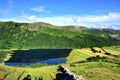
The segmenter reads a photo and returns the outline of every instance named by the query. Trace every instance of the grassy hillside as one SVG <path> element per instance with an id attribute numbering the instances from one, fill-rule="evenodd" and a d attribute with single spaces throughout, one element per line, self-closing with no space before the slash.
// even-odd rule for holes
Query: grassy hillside
<path id="1" fill-rule="evenodd" d="M 77 75 L 82 75 L 88 79 L 93 80 L 111 80 L 109 79 L 115 80 L 119 80 L 120 76 L 120 69 L 117 64 L 102 62 L 89 62 L 87 63 L 77 63 L 73 65 L 65 64 L 64 66 L 74 73 L 79 74 Z M 9 80 L 18 80 L 19 77 L 19 80 L 23 80 L 28 74 L 31 76 L 32 80 L 36 80 L 37 77 L 37 80 L 40 78 L 42 80 L 52 80 L 56 78 L 57 70 L 58 66 L 51 66 L 36 68 L 27 68 L 13 67 L 9 67 L 1 65 L 0 66 L 0 80 L 4 78 L 4 79 Z"/>
<path id="2" fill-rule="evenodd" d="M 27 66 L 23 65 L 22 67 L 15 66 L 17 67 L 5 66 L 3 62 L 9 59 L 12 56 L 8 53 L 13 53 L 15 49 L 16 50 L 20 50 L 29 51 L 29 49 L 72 49 L 72 50 L 67 58 L 67 62 L 65 64 L 61 64 L 59 65 L 63 65 L 71 71 L 79 75 L 82 75 L 87 78 L 91 80 L 116 80 L 120 79 L 120 33 L 119 31 L 111 30 L 89 29 L 82 26 L 77 28 L 73 26 L 54 26 L 50 24 L 46 23 L 19 23 L 8 21 L 10 22 L 0 22 L 0 80 L 22 80 L 29 75 L 31 76 L 32 80 L 54 80 L 56 77 L 58 65 L 49 65 L 51 66 L 45 65 L 37 65 Z M 28 54 L 25 51 L 26 55 Z M 107 47 L 110 46 L 112 47 Z M 19 55 L 18 58 L 20 57 Z"/>
<path id="3" fill-rule="evenodd" d="M 90 48 L 77 49 L 73 49 L 69 56 L 68 55 L 68 60 L 66 64 L 60 64 L 62 65 L 69 69 L 72 72 L 76 74 L 81 75 L 87 78 L 87 79 L 94 80 L 108 80 L 112 79 L 115 80 L 119 80 L 120 76 L 120 60 L 119 62 L 120 56 L 120 48 L 114 48 L 117 46 L 113 46 L 111 47 L 104 47 L 104 48 L 108 53 L 108 50 L 111 55 L 106 55 L 104 51 L 97 47 L 94 48 L 97 50 L 101 50 L 101 53 L 95 52 L 97 53 L 93 53 Z M 28 74 L 31 75 L 32 80 L 38 80 L 40 78 L 42 80 L 52 80 L 56 78 L 57 71 L 58 67 L 58 65 L 49 66 L 41 67 L 36 67 L 30 68 L 29 66 L 17 67 L 6 66 L 2 64 L 0 64 L 0 79 L 13 80 L 23 80 Z M 87 59 L 89 58 L 98 55 L 101 56 L 97 61 L 95 57 L 94 57 L 92 62 Z M 101 60 L 103 56 L 105 57 L 107 57 L 103 59 L 105 60 Z M 85 61 L 86 60 L 87 60 L 89 61 Z M 111 49 L 111 53 L 110 51 Z M 11 77 L 12 76 L 14 77 Z"/>
<path id="4" fill-rule="evenodd" d="M 2 79 L 9 80 L 22 80 L 28 75 L 30 75 L 32 80 L 36 80 L 37 77 L 37 80 L 40 78 L 42 80 L 51 80 L 55 79 L 55 75 L 57 72 L 57 66 L 50 66 L 38 68 L 30 68 L 26 67 L 28 68 L 14 67 L 10 67 L 2 65 L 0 65 L 0 80 L 4 80 Z"/>
<path id="5" fill-rule="evenodd" d="M 102 62 L 89 62 L 87 63 L 81 63 L 80 65 L 80 63 L 72 65 L 73 66 L 67 65 L 65 65 L 68 69 L 77 74 L 82 75 L 85 77 L 87 77 L 87 79 L 92 80 L 119 80 L 120 78 L 120 66 L 119 68 L 117 64 Z"/>
<path id="6" fill-rule="evenodd" d="M 74 49 L 68 57 L 67 60 L 68 58 L 67 64 L 63 65 L 66 67 L 71 71 L 74 73 L 81 75 L 83 75 L 83 76 L 88 78 L 86 79 L 93 80 L 119 80 L 120 78 L 120 48 L 116 48 L 116 46 L 111 46 L 113 47 L 104 47 L 104 51 L 105 50 L 104 52 L 101 48 L 95 47 L 94 48 L 94 49 L 99 51 L 100 50 L 101 50 L 100 54 L 99 52 L 95 52 L 95 53 L 89 48 L 78 49 Z M 109 53 L 111 54 L 106 54 L 106 52 Z M 97 55 L 101 56 L 102 57 L 98 57 Z"/>
<path id="7" fill-rule="evenodd" d="M 45 24 L 47 25 L 43 25 L 43 22 L 41 25 L 29 23 L 25 23 L 7 22 L 0 22 L 0 32 L 1 36 L 0 37 L 0 49 L 34 49 L 45 48 L 50 49 L 63 48 L 81 48 L 97 46 L 101 47 L 106 46 L 115 45 L 120 44 L 119 41 L 120 35 L 119 31 L 118 33 L 113 31 L 95 30 L 91 29 L 83 28 L 85 29 L 81 28 L 76 31 L 77 28 L 75 28 L 73 27 L 70 31 L 68 28 L 68 30 L 61 27 L 56 27 L 51 25 Z M 94 33 L 94 34 L 92 33 L 93 31 Z"/>
<path id="8" fill-rule="evenodd" d="M 77 49 L 73 49 L 71 53 L 70 54 L 67 59 L 68 59 L 67 63 L 63 64 L 59 64 L 65 66 L 67 68 L 72 72 L 85 77 L 88 79 L 93 80 L 111 80 L 109 79 L 115 80 L 119 80 L 120 76 L 120 58 L 120 48 L 116 48 L 116 46 L 111 46 L 113 47 L 104 47 L 103 49 L 112 54 L 110 55 L 106 55 L 104 51 L 102 51 L 101 48 L 95 47 L 94 46 L 95 50 L 101 50 L 101 52 L 102 53 L 97 52 L 95 53 L 89 48 Z M 56 78 L 57 71 L 58 67 L 58 65 L 47 66 L 41 67 L 35 67 L 31 68 L 30 66 L 16 67 L 6 66 L 2 64 L 0 64 L 0 79 L 13 80 L 22 80 L 29 74 L 31 76 L 32 80 L 38 80 L 40 78 L 42 80 L 52 80 Z M 94 56 L 95 56 L 97 55 L 102 56 L 100 57 L 99 57 L 97 61 L 96 58 L 98 57 L 93 57 Z M 91 58 L 92 56 L 93 61 L 89 61 L 88 58 Z M 103 56 L 104 60 L 102 60 L 102 58 Z M 110 51 L 111 49 L 111 53 Z M 105 56 L 106 58 L 104 58 Z M 85 61 L 86 60 L 88 61 Z"/>
<path id="9" fill-rule="evenodd" d="M 82 75 L 88 79 L 93 80 L 108 80 L 112 79 L 115 80 L 119 80 L 120 76 L 120 67 L 119 69 L 118 65 L 112 63 L 100 62 L 88 62 L 90 63 L 74 64 L 74 66 L 68 65 L 69 64 L 65 65 L 63 65 L 71 71 L 77 74 Z M 57 70 L 58 66 L 40 67 L 42 68 L 23 68 L 11 67 L 7 67 L 0 65 L 0 70 L 1 68 L 0 73 L 1 73 L 0 75 L 0 79 L 6 78 L 4 79 L 9 80 L 18 80 L 19 77 L 19 80 L 23 80 L 28 74 L 31 75 L 32 80 L 36 80 L 37 77 L 37 79 L 40 78 L 43 80 L 52 80 L 56 78 Z M 20 78 L 21 73 L 22 75 Z M 9 72 L 8 70 L 9 68 Z"/>
<path id="10" fill-rule="evenodd" d="M 91 48 L 83 48 L 83 49 L 73 49 L 68 57 L 67 57 L 67 63 L 79 62 L 78 61 L 86 60 L 86 58 L 90 58 L 90 57 L 93 57 L 99 55 L 100 57 L 108 57 L 108 58 L 114 58 L 115 55 L 120 55 L 120 48 L 116 48 L 116 46 L 111 46 L 111 47 L 103 47 L 103 48 L 105 50 L 104 52 L 101 48 L 98 47 L 94 47 L 95 50 L 98 51 L 98 52 L 94 52 L 91 50 Z M 111 54 L 106 54 L 106 52 Z M 107 51 L 105 52 L 105 51 Z M 100 52 L 99 52 L 100 51 Z"/>

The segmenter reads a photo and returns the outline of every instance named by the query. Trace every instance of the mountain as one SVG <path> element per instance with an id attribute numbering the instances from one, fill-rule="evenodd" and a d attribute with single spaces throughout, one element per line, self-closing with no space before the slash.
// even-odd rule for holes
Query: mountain
<path id="1" fill-rule="evenodd" d="M 95 46 L 100 47 L 106 46 L 119 45 L 120 43 L 120 32 L 115 30 L 94 29 L 90 29 L 83 26 L 78 26 L 76 27 L 71 25 L 65 26 L 55 26 L 48 23 L 39 22 L 33 23 L 21 23 L 9 21 L 7 22 L 0 22 L 0 49 L 36 49 L 43 48 L 47 49 L 70 48 L 76 48 L 93 47 Z"/>

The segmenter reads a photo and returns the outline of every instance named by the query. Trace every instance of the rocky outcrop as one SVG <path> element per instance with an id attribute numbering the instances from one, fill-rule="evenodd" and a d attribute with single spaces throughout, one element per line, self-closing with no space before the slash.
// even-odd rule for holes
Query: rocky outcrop
<path id="1" fill-rule="evenodd" d="M 56 74 L 56 79 L 54 80 L 88 80 L 81 75 L 78 75 L 70 71 L 68 70 L 70 69 L 68 69 L 63 66 L 59 66 L 58 70 L 58 74 Z"/>

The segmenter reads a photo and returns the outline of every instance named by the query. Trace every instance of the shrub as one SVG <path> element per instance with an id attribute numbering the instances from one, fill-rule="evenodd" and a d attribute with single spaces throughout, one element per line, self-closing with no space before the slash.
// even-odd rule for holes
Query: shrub
<path id="1" fill-rule="evenodd" d="M 107 55 L 111 55 L 112 54 L 108 52 L 104 53 Z"/>
<path id="2" fill-rule="evenodd" d="M 48 65 L 44 63 L 45 64 L 31 64 L 30 67 L 33 68 L 39 67 L 48 66 Z"/>

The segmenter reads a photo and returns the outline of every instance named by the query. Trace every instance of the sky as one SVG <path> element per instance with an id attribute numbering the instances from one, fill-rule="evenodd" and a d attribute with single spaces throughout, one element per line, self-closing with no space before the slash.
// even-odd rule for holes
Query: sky
<path id="1" fill-rule="evenodd" d="M 25 22 L 29 22 L 27 23 L 36 22 L 43 22 L 50 23 L 54 25 L 68 25 L 81 26 L 85 26 L 89 28 L 102 28 L 119 29 L 120 31 L 120 0 L 0 0 L 0 21 L 8 21 Z"/>

